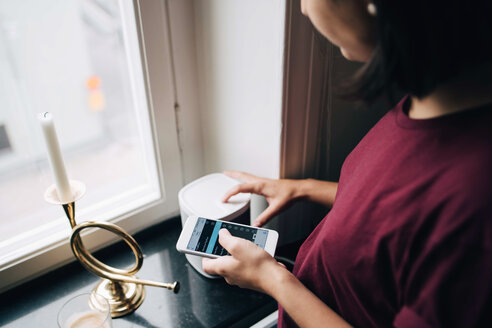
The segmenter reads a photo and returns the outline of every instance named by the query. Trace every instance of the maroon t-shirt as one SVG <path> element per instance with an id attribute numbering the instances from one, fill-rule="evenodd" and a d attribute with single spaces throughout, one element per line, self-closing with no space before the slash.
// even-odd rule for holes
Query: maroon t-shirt
<path id="1" fill-rule="evenodd" d="M 349 323 L 357 327 L 397 327 L 402 328 L 451 327 L 492 327 L 492 104 L 436 118 L 423 120 L 411 120 L 405 112 L 410 98 L 406 98 L 376 124 L 347 158 L 343 166 L 334 206 L 302 246 L 297 257 L 294 273 L 302 283 Z M 297 326 L 280 307 L 279 316 L 279 327 L 292 327 Z"/>

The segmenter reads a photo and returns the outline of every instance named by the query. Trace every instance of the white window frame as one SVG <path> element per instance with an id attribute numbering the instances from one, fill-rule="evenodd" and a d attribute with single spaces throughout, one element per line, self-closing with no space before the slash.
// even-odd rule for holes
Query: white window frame
<path id="1" fill-rule="evenodd" d="M 128 232 L 132 233 L 164 220 L 175 216 L 179 213 L 178 196 L 178 191 L 183 185 L 183 176 L 176 124 L 175 107 L 175 95 L 173 81 L 173 69 L 166 9 L 165 1 L 133 0 L 143 74 L 145 82 L 152 137 L 154 142 L 154 150 L 160 190 L 160 197 L 152 201 L 123 214 L 116 216 L 109 221 L 117 224 Z M 67 231 L 66 238 L 42 248 L 31 252 L 5 267 L 0 268 L 0 292 L 5 291 L 44 273 L 75 260 L 69 246 L 70 227 L 67 219 Z M 119 239 L 96 230 L 89 230 L 84 236 L 84 244 L 91 250 L 99 249 Z M 124 8 L 123 3 L 130 0 L 120 0 L 120 8 Z"/>

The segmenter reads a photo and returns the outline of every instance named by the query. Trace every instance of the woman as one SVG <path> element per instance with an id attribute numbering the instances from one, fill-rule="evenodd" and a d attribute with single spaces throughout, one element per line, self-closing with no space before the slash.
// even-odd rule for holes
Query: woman
<path id="1" fill-rule="evenodd" d="M 408 94 L 395 108 L 387 113 L 365 137 L 349 156 L 343 165 L 339 184 L 313 180 L 269 180 L 238 172 L 227 173 L 245 182 L 226 194 L 225 201 L 238 192 L 251 192 L 266 196 L 270 206 L 254 222 L 260 227 L 291 202 L 301 198 L 332 206 L 331 210 L 301 247 L 292 274 L 260 248 L 245 240 L 233 237 L 225 229 L 220 232 L 219 241 L 232 255 L 202 262 L 205 272 L 223 275 L 228 283 L 265 292 L 279 302 L 279 327 L 326 327 L 492 327 L 492 58 L 491 1 L 423 0 L 303 0 L 300 8 L 321 34 L 338 46 L 347 59 L 367 62 L 355 78 L 354 89 L 360 99 L 370 100 L 395 87 Z"/>

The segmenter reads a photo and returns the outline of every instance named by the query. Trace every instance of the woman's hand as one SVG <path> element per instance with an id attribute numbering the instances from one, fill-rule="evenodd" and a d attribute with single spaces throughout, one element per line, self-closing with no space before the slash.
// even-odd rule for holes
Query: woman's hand
<path id="1" fill-rule="evenodd" d="M 259 227 L 267 223 L 270 219 L 288 206 L 295 200 L 301 197 L 300 190 L 300 180 L 292 180 L 284 179 L 276 180 L 258 177 L 247 173 L 236 171 L 226 171 L 223 173 L 232 178 L 245 182 L 234 187 L 224 195 L 223 202 L 227 202 L 230 197 L 239 193 L 252 193 L 264 196 L 266 199 L 269 205 L 253 222 L 253 226 Z"/>
<path id="2" fill-rule="evenodd" d="M 262 249 L 251 242 L 241 238 L 234 237 L 225 229 L 220 229 L 219 234 L 219 242 L 231 255 L 213 259 L 203 259 L 202 267 L 205 272 L 211 274 L 218 274 L 224 277 L 229 284 L 266 293 L 276 299 L 294 321 L 301 327 L 351 327 L 339 315 L 334 312 L 306 287 L 281 264 Z"/>
<path id="3" fill-rule="evenodd" d="M 202 265 L 204 271 L 209 274 L 217 274 L 223 276 L 229 285 L 236 285 L 243 288 L 247 288 L 266 293 L 270 293 L 273 285 L 270 280 L 279 278 L 284 273 L 288 273 L 285 267 L 264 250 L 253 243 L 245 239 L 232 236 L 226 228 L 219 231 L 219 242 L 231 255 L 213 259 L 203 258 Z"/>
<path id="4" fill-rule="evenodd" d="M 241 238 L 234 237 L 225 229 L 221 229 L 219 233 L 219 242 L 231 255 L 213 259 L 203 259 L 202 266 L 205 272 L 211 274 L 218 274 L 224 277 L 229 284 L 266 293 L 277 300 L 296 323 L 302 327 L 350 327 L 347 323 L 327 306 L 282 265 L 262 249 L 251 242 Z"/>

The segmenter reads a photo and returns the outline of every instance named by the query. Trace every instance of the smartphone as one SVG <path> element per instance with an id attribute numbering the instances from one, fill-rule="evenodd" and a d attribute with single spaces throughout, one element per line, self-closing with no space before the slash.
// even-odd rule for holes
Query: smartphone
<path id="1" fill-rule="evenodd" d="M 263 249 L 274 257 L 274 254 L 278 239 L 278 233 L 273 230 L 261 228 L 257 228 L 250 226 L 230 222 L 211 219 L 194 216 L 190 216 L 186 222 L 176 245 L 178 251 L 204 257 L 215 258 L 226 255 L 230 255 L 219 243 L 218 238 L 218 234 L 221 229 L 225 228 L 234 236 L 246 239 L 252 242 Z"/>

